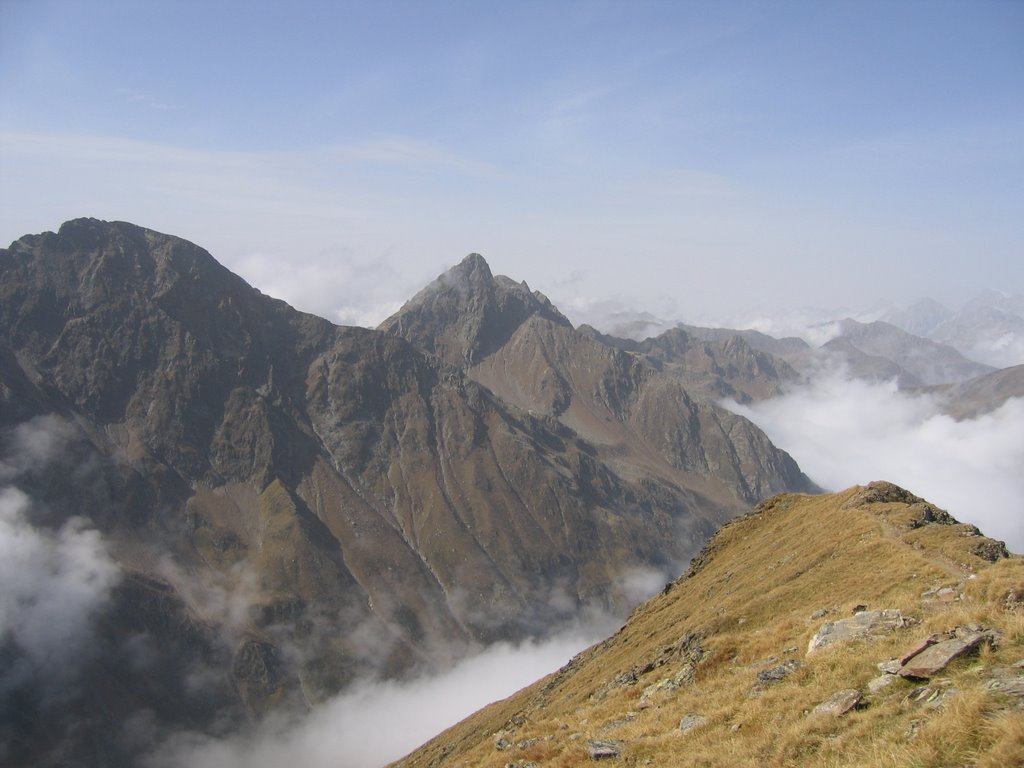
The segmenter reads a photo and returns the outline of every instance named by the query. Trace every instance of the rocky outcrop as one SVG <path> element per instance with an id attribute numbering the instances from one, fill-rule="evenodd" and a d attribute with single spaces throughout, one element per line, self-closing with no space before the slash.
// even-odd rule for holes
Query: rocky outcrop
<path id="1" fill-rule="evenodd" d="M 855 639 L 870 638 L 908 626 L 910 622 L 897 610 L 889 609 L 862 610 L 850 618 L 834 621 L 825 622 L 811 639 L 806 652 L 811 653 L 830 646 L 848 642 Z"/>
<path id="2" fill-rule="evenodd" d="M 978 651 L 983 644 L 994 644 L 995 634 L 980 627 L 958 627 L 949 633 L 932 635 L 912 648 L 900 658 L 900 668 L 897 674 L 907 679 L 928 680 L 942 670 L 955 659 Z"/>
<path id="3" fill-rule="evenodd" d="M 623 742 L 614 740 L 588 740 L 587 745 L 588 755 L 591 760 L 602 760 L 619 758 L 622 754 L 624 746 Z"/>
<path id="4" fill-rule="evenodd" d="M 693 714 L 688 714 L 681 719 L 678 728 L 681 733 L 685 733 L 702 727 L 707 724 L 707 719 L 701 715 Z"/>
<path id="5" fill-rule="evenodd" d="M 840 717 L 852 711 L 862 704 L 863 698 L 860 692 L 856 689 L 844 689 L 838 691 L 814 708 L 813 714 Z"/>

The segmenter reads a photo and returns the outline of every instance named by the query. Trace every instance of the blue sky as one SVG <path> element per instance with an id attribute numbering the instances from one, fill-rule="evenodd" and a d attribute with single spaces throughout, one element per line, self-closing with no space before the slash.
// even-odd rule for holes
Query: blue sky
<path id="1" fill-rule="evenodd" d="M 48 229 L 78 215 L 127 220 L 194 240 L 263 290 L 335 320 L 376 321 L 428 280 L 472 250 L 485 254 L 495 271 L 530 281 L 572 313 L 608 299 L 684 319 L 733 316 L 805 305 L 859 309 L 877 300 L 909 301 L 927 294 L 954 305 L 987 286 L 1024 293 L 1024 9 L 1023 2 L 290 2 L 72 2 L 0 0 L 0 241 Z"/>

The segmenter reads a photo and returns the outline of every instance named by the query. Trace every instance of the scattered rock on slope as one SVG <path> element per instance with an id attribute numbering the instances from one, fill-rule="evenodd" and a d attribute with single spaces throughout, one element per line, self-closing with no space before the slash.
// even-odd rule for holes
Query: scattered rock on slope
<path id="1" fill-rule="evenodd" d="M 832 645 L 870 637 L 905 627 L 910 623 L 897 609 L 882 609 L 880 610 L 864 610 L 849 618 L 836 621 L 825 622 L 810 640 L 807 651 L 811 653 Z"/>

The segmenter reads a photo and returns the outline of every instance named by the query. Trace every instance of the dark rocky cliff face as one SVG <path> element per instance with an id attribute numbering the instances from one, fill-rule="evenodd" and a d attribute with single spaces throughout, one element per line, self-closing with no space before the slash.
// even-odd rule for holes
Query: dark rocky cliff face
<path id="1" fill-rule="evenodd" d="M 392 333 L 336 326 L 260 294 L 192 243 L 131 225 L 83 219 L 66 223 L 57 233 L 26 236 L 0 252 L 0 424 L 5 480 L 31 497 L 30 524 L 54 532 L 79 515 L 98 529 L 121 576 L 92 617 L 92 653 L 66 662 L 82 667 L 72 692 L 44 701 L 28 677 L 4 692 L 5 730 L 11 764 L 69 764 L 90 753 L 105 765 L 132 764 L 139 750 L 172 727 L 214 731 L 275 711 L 302 711 L 364 674 L 399 675 L 418 667 L 437 667 L 480 643 L 544 633 L 586 606 L 626 609 L 619 578 L 631 568 L 678 569 L 721 522 L 767 491 L 807 487 L 797 467 L 748 422 L 699 401 L 634 356 L 579 335 L 545 298 L 505 278 L 493 278 L 482 258 L 474 256 L 425 293 L 430 312 L 406 312 L 390 326 Z M 130 707 L 152 713 L 149 730 L 120 728 Z M 53 444 L 42 459 L 25 452 L 25 433 Z M 138 665 L 116 663 L 126 648 L 145 649 Z M 0 648 L 0 672 L 17 662 L 18 649 Z M 500 360 L 509 386 L 496 386 L 493 365 Z M 568 363 L 584 355 L 593 363 L 574 373 Z"/>

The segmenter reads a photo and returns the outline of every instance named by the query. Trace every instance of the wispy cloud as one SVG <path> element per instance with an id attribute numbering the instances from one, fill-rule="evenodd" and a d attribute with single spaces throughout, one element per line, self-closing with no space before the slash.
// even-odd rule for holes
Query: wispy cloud
<path id="1" fill-rule="evenodd" d="M 496 179 L 507 178 L 508 174 L 496 166 L 452 151 L 442 146 L 410 137 L 398 136 L 341 145 L 333 145 L 313 153 L 342 162 L 359 162 L 381 165 L 442 168 L 452 172 Z"/>
<path id="2" fill-rule="evenodd" d="M 130 102 L 147 108 L 159 111 L 176 111 L 182 109 L 181 106 L 168 103 L 150 94 L 137 91 L 133 89 L 121 87 L 114 90 L 114 94 Z"/>

